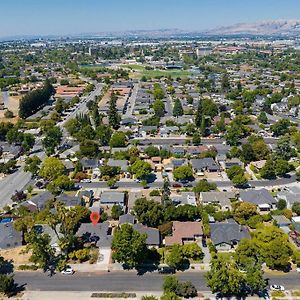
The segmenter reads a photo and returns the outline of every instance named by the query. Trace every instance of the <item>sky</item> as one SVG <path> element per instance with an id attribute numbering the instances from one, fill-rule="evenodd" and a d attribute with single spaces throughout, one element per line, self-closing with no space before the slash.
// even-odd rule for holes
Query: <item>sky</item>
<path id="1" fill-rule="evenodd" d="M 251 22 L 265 20 L 290 19 L 300 19 L 300 0 L 0 0 L 0 37 L 24 35 L 60 35 L 114 31 L 161 29 L 203 30 L 225 25 L 229 25 L 241 22 Z"/>

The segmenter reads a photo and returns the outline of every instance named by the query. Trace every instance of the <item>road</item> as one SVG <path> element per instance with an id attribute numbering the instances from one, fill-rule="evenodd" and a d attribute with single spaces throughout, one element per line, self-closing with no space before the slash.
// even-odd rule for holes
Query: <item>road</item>
<path id="1" fill-rule="evenodd" d="M 19 191 L 25 188 L 30 182 L 31 178 L 31 174 L 24 171 L 24 166 L 22 165 L 17 171 L 10 175 L 0 181 L 0 208 L 12 203 L 11 197 L 17 189 Z M 95 96 L 99 95 L 101 92 L 104 84 L 95 84 L 95 90 L 90 93 L 83 102 L 82 100 L 79 105 L 75 111 L 69 113 L 64 121 L 57 124 L 63 132 L 63 139 L 66 139 L 67 134 L 64 128 L 64 124 L 70 119 L 75 117 L 79 113 L 85 113 L 87 110 L 86 103 L 91 100 L 94 100 Z M 41 148 L 41 139 L 38 139 L 35 146 L 34 146 L 33 150 Z M 42 159 L 45 157 L 45 153 L 41 150 L 37 155 Z"/>
<path id="2" fill-rule="evenodd" d="M 280 178 L 273 180 L 250 180 L 249 183 L 252 187 L 263 187 L 282 186 L 296 182 L 296 176 L 292 175 L 289 177 Z M 141 183 L 133 181 L 120 181 L 116 183 L 116 187 L 123 188 L 140 188 L 142 187 Z M 106 181 L 100 181 L 98 182 L 85 183 L 81 182 L 80 185 L 86 189 L 91 188 L 108 188 Z M 220 188 L 228 188 L 233 186 L 231 181 L 209 181 L 216 184 Z M 151 188 L 161 188 L 163 185 L 163 181 L 155 181 L 147 185 Z M 193 186 L 195 186 L 199 180 L 194 181 L 189 183 Z M 174 182 L 170 182 L 171 186 L 172 186 Z"/>
<path id="3" fill-rule="evenodd" d="M 46 274 L 38 272 L 17 272 L 15 275 L 15 280 L 19 285 L 26 284 L 25 289 L 35 291 L 35 290 L 48 291 L 120 291 L 161 291 L 162 289 L 163 275 L 157 273 L 138 275 L 134 272 L 130 271 L 119 271 L 109 273 L 105 272 L 93 273 L 75 273 L 73 276 L 57 274 L 52 277 L 50 277 Z M 299 289 L 300 275 L 294 271 L 287 274 L 286 275 L 266 276 L 266 279 L 269 279 L 269 284 L 279 284 L 285 286 L 286 289 Z M 208 291 L 209 289 L 206 285 L 206 281 L 204 277 L 205 272 L 187 272 L 176 275 L 180 280 L 191 281 L 199 291 Z"/>

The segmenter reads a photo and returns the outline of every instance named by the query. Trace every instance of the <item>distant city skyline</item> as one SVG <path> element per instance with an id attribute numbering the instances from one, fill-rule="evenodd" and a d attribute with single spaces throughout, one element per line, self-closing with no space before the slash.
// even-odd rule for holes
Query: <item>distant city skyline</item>
<path id="1" fill-rule="evenodd" d="M 244 22 L 253 22 L 265 20 L 292 19 L 300 19 L 300 0 L 294 0 L 210 0 L 156 0 L 148 1 L 138 0 L 116 1 L 88 0 L 54 0 L 50 1 L 36 0 L 11 0 L 1 2 L 0 23 L 0 37 L 31 35 L 67 35 L 113 31 L 142 30 L 152 30 L 166 28 L 201 31 L 202 30 Z"/>

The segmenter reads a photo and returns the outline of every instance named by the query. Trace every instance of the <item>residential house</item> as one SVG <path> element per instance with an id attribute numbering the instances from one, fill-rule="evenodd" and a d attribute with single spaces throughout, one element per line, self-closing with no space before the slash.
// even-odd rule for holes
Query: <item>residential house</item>
<path id="1" fill-rule="evenodd" d="M 231 210 L 232 206 L 231 205 L 231 200 L 234 200 L 236 197 L 234 192 L 216 192 L 213 191 L 209 192 L 201 192 L 200 195 L 199 200 L 201 203 L 205 205 L 210 204 L 214 204 L 220 206 L 221 210 L 225 211 L 227 210 Z"/>
<path id="2" fill-rule="evenodd" d="M 289 226 L 290 225 L 292 224 L 290 220 L 283 215 L 273 215 L 272 217 L 278 227 L 282 229 L 284 232 L 288 233 L 290 231 Z"/>
<path id="3" fill-rule="evenodd" d="M 134 230 L 136 230 L 141 234 L 145 234 L 147 235 L 146 244 L 148 248 L 153 247 L 157 248 L 160 246 L 161 242 L 161 238 L 159 230 L 155 228 L 149 227 L 139 223 L 133 225 Z"/>
<path id="4" fill-rule="evenodd" d="M 130 175 L 128 171 L 128 161 L 126 160 L 121 160 L 109 159 L 107 163 L 107 165 L 112 167 L 116 167 L 120 168 L 121 171 L 124 176 L 126 176 L 126 177 Z"/>
<path id="5" fill-rule="evenodd" d="M 170 236 L 166 236 L 165 239 L 165 245 L 167 246 L 171 246 L 175 244 L 183 245 L 184 244 L 194 242 L 201 238 L 203 235 L 202 224 L 199 222 L 186 222 L 174 221 L 172 227 L 172 235 Z"/>
<path id="6" fill-rule="evenodd" d="M 269 191 L 263 188 L 264 189 L 256 190 L 252 190 L 244 191 L 240 193 L 239 197 L 241 201 L 248 202 L 254 204 L 258 207 L 261 212 L 267 212 L 271 210 L 276 208 L 277 201 L 272 195 Z"/>
<path id="7" fill-rule="evenodd" d="M 14 229 L 13 222 L 12 220 L 2 220 L 0 223 L 0 249 L 7 249 L 17 247 L 22 245 L 22 233 Z"/>
<path id="8" fill-rule="evenodd" d="M 44 191 L 34 196 L 23 203 L 22 202 L 22 206 L 26 206 L 25 207 L 29 206 L 33 206 L 35 207 L 37 211 L 43 210 L 46 206 L 47 201 L 54 199 L 54 195 L 48 191 Z"/>
<path id="9" fill-rule="evenodd" d="M 89 223 L 82 223 L 79 228 L 76 234 L 76 236 L 80 238 L 84 243 L 91 243 L 95 245 L 96 247 L 107 248 L 111 249 L 112 237 L 112 231 L 108 223 L 98 223 L 94 225 L 95 224 Z"/>
<path id="10" fill-rule="evenodd" d="M 100 197 L 100 201 L 101 205 L 105 205 L 109 206 L 116 205 L 125 206 L 125 193 L 121 192 L 115 192 L 105 191 L 101 193 Z"/>
<path id="11" fill-rule="evenodd" d="M 84 202 L 79 196 L 71 196 L 64 193 L 55 198 L 64 204 L 66 208 L 69 208 L 77 206 L 81 206 Z"/>
<path id="12" fill-rule="evenodd" d="M 88 170 L 92 170 L 96 168 L 99 168 L 100 164 L 99 160 L 95 159 L 89 159 L 83 158 L 85 159 L 81 159 L 80 162 L 84 171 Z"/>
<path id="13" fill-rule="evenodd" d="M 132 214 L 128 213 L 126 214 L 124 214 L 119 217 L 119 225 L 127 224 L 131 224 L 131 225 L 135 224 L 135 220 L 136 221 L 134 216 Z"/>
<path id="14" fill-rule="evenodd" d="M 196 200 L 195 193 L 191 192 L 183 192 L 178 195 L 171 195 L 171 197 L 170 198 L 174 205 L 186 205 L 184 204 L 192 205 L 196 206 Z"/>
<path id="15" fill-rule="evenodd" d="M 213 223 L 209 224 L 210 228 L 210 236 L 211 240 L 218 251 L 227 251 L 233 248 L 239 243 L 241 239 L 250 239 L 250 234 L 248 228 L 245 226 L 240 225 L 233 220 L 229 220 L 228 222 Z"/>
<path id="16" fill-rule="evenodd" d="M 217 172 L 221 170 L 213 158 L 209 157 L 206 158 L 196 159 L 191 159 L 192 168 L 196 174 L 201 174 L 206 171 L 209 172 Z"/>

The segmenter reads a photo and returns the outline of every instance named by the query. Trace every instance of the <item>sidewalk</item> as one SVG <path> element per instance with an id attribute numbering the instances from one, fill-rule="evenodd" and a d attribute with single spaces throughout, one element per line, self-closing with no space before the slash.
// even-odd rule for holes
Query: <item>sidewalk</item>
<path id="1" fill-rule="evenodd" d="M 91 298 L 91 297 L 94 292 L 85 292 L 87 291 L 81 292 L 75 292 L 67 291 L 69 292 L 45 291 L 25 291 L 25 292 L 21 299 L 24 300 L 42 300 L 40 299 L 47 300 L 59 299 L 68 300 L 78 300 L 97 299 L 106 300 L 110 299 L 121 300 L 126 298 Z M 143 296 L 155 296 L 158 300 L 162 296 L 163 292 L 152 292 L 148 291 L 142 292 L 138 292 L 130 291 L 130 293 L 135 293 L 137 297 L 133 298 L 128 298 L 126 299 L 133 300 L 141 300 Z M 200 292 L 198 297 L 192 299 L 215 299 L 215 297 L 212 293 L 208 292 Z M 101 291 L 102 294 L 105 291 Z"/>

